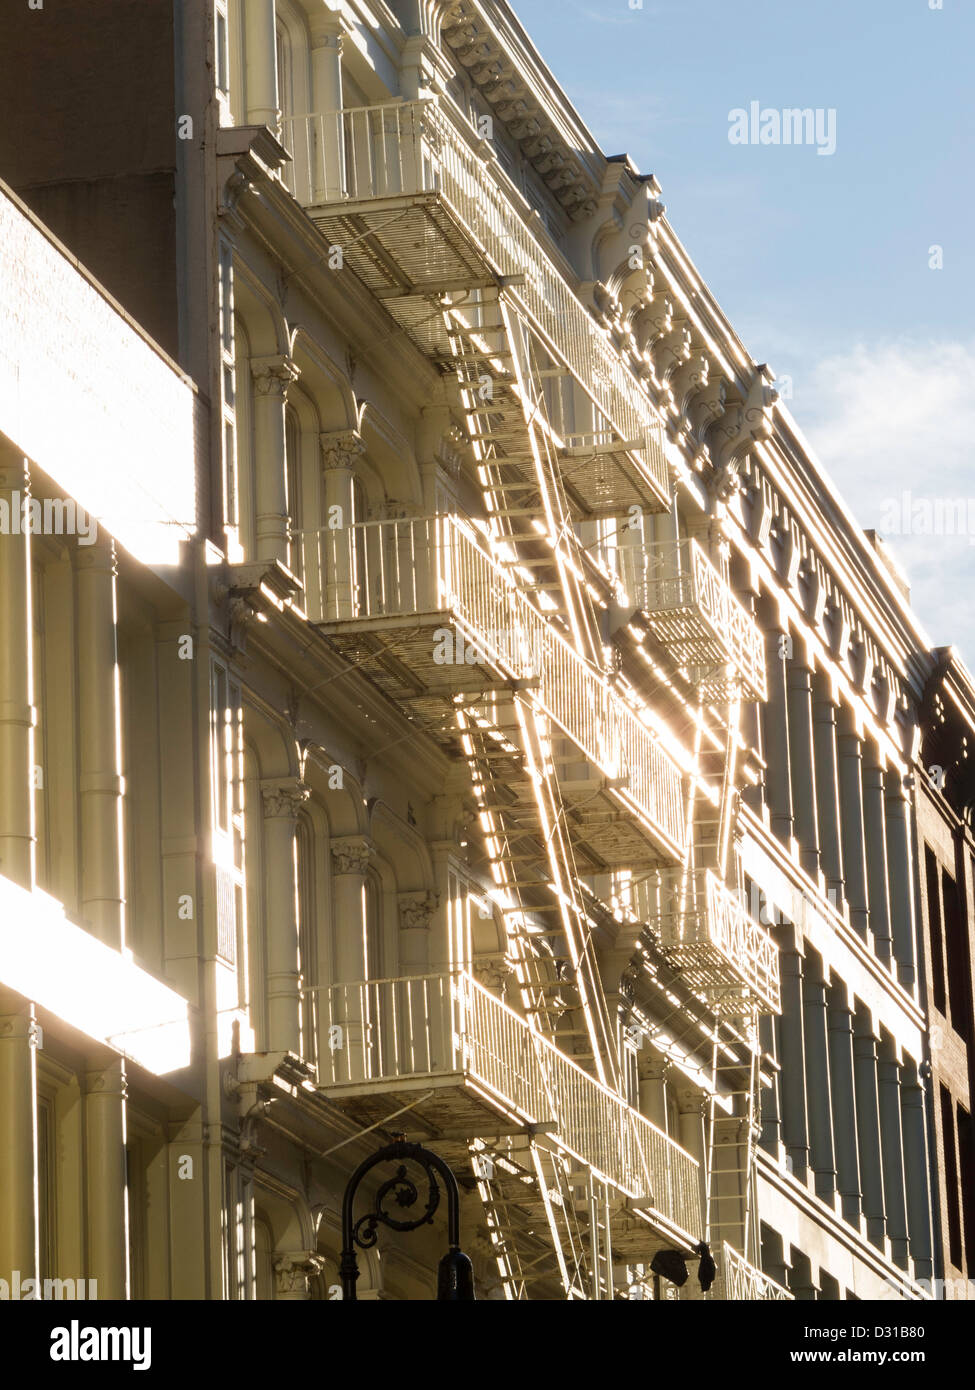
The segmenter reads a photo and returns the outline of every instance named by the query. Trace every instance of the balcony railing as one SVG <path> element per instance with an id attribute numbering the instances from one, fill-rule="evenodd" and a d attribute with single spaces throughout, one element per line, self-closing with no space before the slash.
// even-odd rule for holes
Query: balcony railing
<path id="1" fill-rule="evenodd" d="M 705 996 L 719 1013 L 738 1014 L 754 1006 L 765 1012 L 780 1013 L 780 984 L 778 950 L 768 931 L 753 920 L 744 904 L 715 874 L 706 869 L 682 878 L 675 874 L 665 886 L 660 914 L 657 923 L 661 950 L 693 988 Z"/>
<path id="2" fill-rule="evenodd" d="M 604 331 L 599 328 L 541 244 L 519 208 L 477 146 L 476 137 L 441 102 L 431 99 L 295 117 L 284 123 L 284 137 L 293 155 L 292 192 L 310 210 L 436 195 L 483 252 L 496 274 L 517 279 L 509 291 L 594 403 L 597 413 L 593 427 L 597 435 L 608 425 L 639 463 L 663 506 L 668 503 L 670 488 L 660 417 Z M 446 269 L 443 251 L 429 235 L 420 249 L 413 243 L 393 248 L 432 278 Z"/>
<path id="3" fill-rule="evenodd" d="M 697 542 L 687 539 L 639 546 L 623 545 L 617 552 L 620 575 L 630 601 L 645 612 L 654 631 L 681 664 L 718 699 L 727 692 L 727 679 L 719 669 L 731 664 L 740 679 L 746 698 L 767 699 L 764 644 L 759 628 Z"/>
<path id="4" fill-rule="evenodd" d="M 605 779 L 618 785 L 613 794 L 634 809 L 665 843 L 669 856 L 681 858 L 685 841 L 686 817 L 682 773 L 677 763 L 606 681 L 581 659 L 569 642 L 531 605 L 486 547 L 490 544 L 457 516 L 442 516 L 360 524 L 347 529 L 303 532 L 301 554 L 309 618 L 331 625 L 426 615 L 432 620 L 428 662 L 442 664 L 444 658 L 489 663 L 520 679 L 536 678 L 534 696 L 554 723 L 572 740 Z M 464 650 L 435 652 L 433 636 L 439 618 L 456 623 L 465 640 Z"/>
<path id="5" fill-rule="evenodd" d="M 322 1083 L 336 1087 L 396 1087 L 396 1083 L 454 1079 L 491 1098 L 496 1109 L 527 1124 L 554 1124 L 557 1144 L 614 1184 L 624 1196 L 650 1202 L 656 1211 L 697 1240 L 702 1218 L 697 1161 L 651 1123 L 583 1070 L 464 970 L 447 973 L 337 985 L 324 994 L 324 1026 L 333 1042 L 323 1066 Z"/>
<path id="6" fill-rule="evenodd" d="M 712 1297 L 724 1301 L 793 1301 L 793 1294 L 754 1266 L 729 1244 L 724 1242 L 721 1256 L 719 1272 L 712 1290 Z"/>

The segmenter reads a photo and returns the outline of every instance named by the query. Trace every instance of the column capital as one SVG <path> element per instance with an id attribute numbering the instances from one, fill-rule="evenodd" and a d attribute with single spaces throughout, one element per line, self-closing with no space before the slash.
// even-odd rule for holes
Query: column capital
<path id="1" fill-rule="evenodd" d="M 277 1254 L 273 1261 L 278 1297 L 307 1298 L 310 1291 L 310 1281 L 320 1274 L 326 1263 L 325 1258 L 313 1251 L 298 1251 Z"/>
<path id="2" fill-rule="evenodd" d="M 415 892 L 405 892 L 398 895 L 400 926 L 402 930 L 430 930 L 432 919 L 440 904 L 440 893 L 424 890 Z"/>
<path id="3" fill-rule="evenodd" d="M 29 489 L 30 474 L 28 461 L 25 457 L 15 455 L 5 449 L 0 455 L 0 492 L 18 491 L 25 495 Z"/>
<path id="4" fill-rule="evenodd" d="M 680 1114 L 691 1114 L 706 1117 L 709 1111 L 710 1103 L 710 1097 L 708 1093 L 692 1087 L 677 1089 L 678 1110 Z"/>
<path id="5" fill-rule="evenodd" d="M 250 366 L 257 396 L 276 396 L 285 397 L 288 389 L 299 377 L 301 371 L 290 357 L 283 355 L 250 358 Z"/>
<path id="6" fill-rule="evenodd" d="M 638 1077 L 640 1081 L 649 1082 L 658 1082 L 665 1081 L 673 1070 L 672 1063 L 666 1058 L 662 1058 L 651 1053 L 645 1052 L 638 1056 Z"/>
<path id="7" fill-rule="evenodd" d="M 336 876 L 351 874 L 364 874 L 375 852 L 375 848 L 371 840 L 364 836 L 356 835 L 334 838 L 330 841 L 330 849 L 333 861 L 333 871 Z"/>
<path id="8" fill-rule="evenodd" d="M 297 778 L 291 779 L 270 779 L 261 782 L 261 791 L 265 819 L 296 819 L 301 808 L 310 796 L 310 789 Z"/>
<path id="9" fill-rule="evenodd" d="M 322 453 L 323 470 L 345 469 L 350 470 L 354 467 L 356 460 L 365 453 L 365 443 L 357 430 L 347 429 L 320 433 L 319 440 Z"/>
<path id="10" fill-rule="evenodd" d="M 117 556 L 113 538 L 106 532 L 98 530 L 91 543 L 82 546 L 76 545 L 71 548 L 72 562 L 76 571 L 98 571 L 117 576 Z"/>

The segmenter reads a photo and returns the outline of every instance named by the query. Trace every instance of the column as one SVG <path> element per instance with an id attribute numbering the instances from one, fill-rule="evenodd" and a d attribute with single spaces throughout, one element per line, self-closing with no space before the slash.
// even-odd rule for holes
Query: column
<path id="1" fill-rule="evenodd" d="M 698 1163 L 699 1191 L 699 1202 L 701 1213 L 704 1218 L 708 1171 L 707 1136 L 707 1119 L 710 1109 L 710 1098 L 708 1094 L 691 1088 L 677 1090 L 679 1143 Z"/>
<path id="2" fill-rule="evenodd" d="M 891 962 L 891 946 L 890 910 L 888 896 L 887 834 L 885 822 L 885 776 L 883 767 L 879 765 L 876 750 L 868 748 L 863 768 L 864 836 L 868 873 L 868 889 L 871 927 L 875 953 L 882 961 Z"/>
<path id="3" fill-rule="evenodd" d="M 285 408 L 288 388 L 299 376 L 298 368 L 289 358 L 281 356 L 251 358 L 250 365 L 254 382 L 255 520 L 256 559 L 270 563 L 278 561 L 287 568 L 289 563 L 290 525 L 287 472 Z"/>
<path id="4" fill-rule="evenodd" d="M 867 938 L 869 919 L 864 833 L 864 812 L 862 788 L 862 742 L 854 727 L 852 714 L 844 707 L 840 712 L 838 746 L 838 764 L 840 787 L 840 818 L 845 885 L 851 924 L 862 937 Z"/>
<path id="5" fill-rule="evenodd" d="M 372 1074 L 374 1061 L 368 1031 L 369 993 L 362 983 L 368 974 L 367 939 L 368 924 L 367 873 L 374 846 L 365 836 L 355 835 L 332 839 L 331 846 L 333 878 L 334 934 L 334 979 L 332 1020 L 340 1029 L 341 1050 L 333 1054 L 333 1065 L 340 1074 L 336 1079 L 361 1080 Z"/>
<path id="6" fill-rule="evenodd" d="M 126 1136 L 125 1115 L 126 1081 L 123 1063 L 121 1059 L 87 1073 L 85 1105 L 85 1159 L 88 1236 L 88 1277 L 97 1280 L 99 1300 L 127 1299 L 129 1279 L 126 1199 Z"/>
<path id="7" fill-rule="evenodd" d="M 900 1088 L 900 1071 L 894 1046 L 891 1040 L 885 1038 L 880 1049 L 878 1061 L 878 1094 L 881 1135 L 881 1147 L 885 1202 L 886 1226 L 894 1262 L 903 1269 L 908 1269 L 908 1236 Z"/>
<path id="8" fill-rule="evenodd" d="M 837 1176 L 833 1137 L 833 1111 L 830 1086 L 827 1018 L 827 987 L 820 960 L 814 958 L 807 960 L 803 980 L 804 1034 L 810 1140 L 810 1158 L 815 1177 L 815 1193 L 833 1207 Z"/>
<path id="9" fill-rule="evenodd" d="M 804 1043 L 803 990 L 803 957 L 794 945 L 780 950 L 782 1013 L 780 1026 L 783 1112 L 783 1137 L 792 1172 L 801 1183 L 805 1183 L 809 1153 Z"/>
<path id="10" fill-rule="evenodd" d="M 122 788 L 116 738 L 116 680 L 115 557 L 112 539 L 100 536 L 96 544 L 73 551 L 77 578 L 80 732 L 79 738 L 82 913 L 96 936 L 117 951 L 123 944 L 122 870 L 120 857 L 121 803 Z"/>
<path id="11" fill-rule="evenodd" d="M 830 985 L 827 993 L 830 1087 L 834 1124 L 834 1148 L 842 1216 L 859 1230 L 862 1198 L 859 1164 L 858 1133 L 854 1079 L 854 1040 L 853 1017 L 845 987 L 841 984 Z"/>
<path id="12" fill-rule="evenodd" d="M 844 891 L 837 758 L 837 705 L 826 677 L 822 674 L 814 681 L 813 724 L 817 808 L 822 869 L 826 878 L 827 892 L 837 911 L 841 912 Z"/>
<path id="13" fill-rule="evenodd" d="M 364 444 L 356 432 L 347 430 L 320 434 L 323 463 L 324 500 L 326 511 L 326 524 L 321 551 L 327 577 L 324 588 L 325 602 L 325 619 L 335 621 L 347 620 L 357 616 L 355 587 L 354 540 L 355 509 L 354 494 L 354 468 L 356 460 L 364 453 Z"/>
<path id="14" fill-rule="evenodd" d="M 779 1100 L 780 1070 L 776 1054 L 775 1035 L 776 1019 L 774 1015 L 761 1015 L 758 1022 L 760 1043 L 763 1054 L 763 1071 L 767 1066 L 772 1075 L 772 1085 L 761 1090 L 760 1103 L 762 1128 L 760 1143 L 778 1161 L 781 1138 L 781 1114 Z"/>
<path id="15" fill-rule="evenodd" d="M 789 740 L 795 825 L 795 834 L 799 843 L 800 863 L 816 882 L 820 867 L 820 855 L 813 741 L 812 691 L 813 673 L 799 653 L 787 667 L 787 689 Z"/>
<path id="16" fill-rule="evenodd" d="M 891 768 L 886 777 L 885 821 L 887 840 L 887 856 L 890 892 L 892 949 L 899 982 L 911 991 L 915 981 L 915 886 L 913 870 L 912 837 L 908 798 L 902 775 Z"/>
<path id="17" fill-rule="evenodd" d="M 269 1051 L 287 1051 L 301 1056 L 299 945 L 299 931 L 295 900 L 294 844 L 298 814 L 310 791 L 296 778 L 261 782 L 264 821 L 267 978 L 267 1046 Z"/>
<path id="18" fill-rule="evenodd" d="M 638 1085 L 640 1113 L 666 1134 L 667 1128 L 666 1099 L 666 1080 L 671 1068 L 669 1062 L 650 1052 L 641 1052 L 638 1061 Z"/>
<path id="19" fill-rule="evenodd" d="M 346 191 L 346 167 L 343 117 L 342 58 L 343 36 L 341 16 L 320 6 L 309 20 L 311 33 L 312 109 L 316 116 L 316 134 L 319 144 L 313 167 L 314 183 L 311 200 L 316 204 L 342 200 Z"/>
<path id="20" fill-rule="evenodd" d="M 33 757 L 32 738 L 33 718 L 30 667 L 31 632 L 29 615 L 30 537 L 22 532 L 23 505 L 28 495 L 28 481 L 24 458 L 12 459 L 8 447 L 0 445 L 0 518 L 6 523 L 0 533 L 0 874 L 30 890 L 33 885 Z"/>
<path id="21" fill-rule="evenodd" d="M 865 1012 L 857 1012 L 854 1021 L 854 1074 L 859 1161 L 868 1239 L 882 1251 L 885 1246 L 884 1192 L 881 1151 L 877 1069 L 878 1042 L 872 1030 L 871 1020 Z"/>
<path id="22" fill-rule="evenodd" d="M 759 759 L 764 759 L 762 728 L 762 713 L 760 701 L 750 701 L 741 704 L 740 727 L 746 748 L 752 748 Z M 742 791 L 743 801 L 759 815 L 766 795 L 765 778 L 766 774 L 763 769 L 759 780 L 754 786 L 748 785 Z M 758 623 L 758 594 L 749 588 L 740 595 L 742 604 L 753 619 Z M 769 640 L 767 636 L 765 640 L 767 666 L 769 653 L 768 646 Z"/>
<path id="23" fill-rule="evenodd" d="M 763 754 L 767 765 L 766 785 L 772 832 L 788 847 L 794 830 L 786 677 L 786 657 L 792 646 L 792 638 L 776 624 L 766 631 L 768 683 L 768 701 L 763 707 Z"/>
<path id="24" fill-rule="evenodd" d="M 275 1254 L 273 1261 L 276 1286 L 275 1301 L 309 1301 L 312 1296 L 312 1285 L 327 1263 L 316 1251 L 302 1251 Z"/>
<path id="25" fill-rule="evenodd" d="M 0 1275 L 9 1281 L 13 1270 L 19 1270 L 22 1279 L 53 1275 L 56 1271 L 38 1270 L 38 1213 L 36 1133 L 36 1027 L 31 1004 L 23 1009 L 0 1017 L 0 1113 L 4 1114 L 3 1140 L 0 1144 Z M 0 551 L 10 537 L 2 536 L 0 540 Z"/>
<path id="26" fill-rule="evenodd" d="M 430 945 L 432 923 L 438 906 L 438 895 L 425 891 L 398 894 L 399 925 L 398 944 L 399 950 L 397 974 L 409 982 L 397 987 L 401 995 L 396 1012 L 396 1020 L 400 1027 L 409 1027 L 411 1051 L 416 1071 L 435 1070 L 448 1064 L 451 1032 L 450 1010 L 452 998 L 448 974 L 431 976 Z"/>
<path id="27" fill-rule="evenodd" d="M 932 1278 L 932 1250 L 929 1194 L 930 1190 L 924 1087 L 916 1064 L 908 1057 L 902 1067 L 900 1088 L 906 1186 L 909 1250 L 914 1262 L 914 1274 L 917 1279 Z"/>
<path id="28" fill-rule="evenodd" d="M 275 12 L 275 0 L 243 0 L 246 108 L 248 124 L 265 125 L 277 132 L 280 117 L 277 86 L 277 46 Z"/>

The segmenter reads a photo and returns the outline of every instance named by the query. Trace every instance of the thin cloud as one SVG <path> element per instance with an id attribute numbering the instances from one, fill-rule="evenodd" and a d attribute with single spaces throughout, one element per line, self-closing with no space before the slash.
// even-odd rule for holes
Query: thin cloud
<path id="1" fill-rule="evenodd" d="M 958 645 L 971 663 L 975 655 L 975 479 L 975 342 L 900 339 L 869 346 L 860 342 L 850 351 L 820 360 L 807 380 L 797 379 L 794 413 L 859 521 L 884 536 L 911 579 L 913 605 L 936 643 Z"/>

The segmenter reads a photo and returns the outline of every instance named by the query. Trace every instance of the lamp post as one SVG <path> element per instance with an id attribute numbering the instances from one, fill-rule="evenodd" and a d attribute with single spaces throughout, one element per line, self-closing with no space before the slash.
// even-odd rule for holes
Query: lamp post
<path id="1" fill-rule="evenodd" d="M 454 1175 L 444 1160 L 419 1144 L 408 1143 L 403 1136 L 397 1136 L 393 1142 L 379 1150 L 359 1165 L 348 1182 L 343 1199 L 343 1246 L 340 1269 L 344 1300 L 357 1301 L 356 1284 L 359 1274 L 355 1248 L 370 1249 L 377 1243 L 379 1224 L 397 1231 L 412 1231 L 432 1222 L 441 1200 L 440 1178 L 446 1191 L 448 1212 L 448 1250 L 439 1265 L 437 1301 L 475 1301 L 471 1260 L 461 1252 L 459 1242 L 459 1191 Z M 354 1220 L 354 1204 L 359 1186 L 369 1172 L 382 1163 L 400 1163 L 397 1173 L 378 1188 L 372 1211 Z M 386 1210 L 384 1204 L 390 1197 L 401 1210 L 414 1206 L 420 1198 L 419 1188 L 408 1175 L 406 1165 L 411 1162 L 422 1168 L 426 1176 L 428 1188 L 425 1208 L 419 1216 L 402 1220 Z"/>

